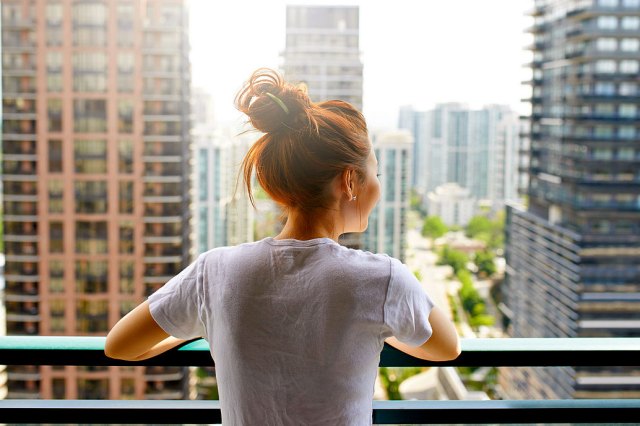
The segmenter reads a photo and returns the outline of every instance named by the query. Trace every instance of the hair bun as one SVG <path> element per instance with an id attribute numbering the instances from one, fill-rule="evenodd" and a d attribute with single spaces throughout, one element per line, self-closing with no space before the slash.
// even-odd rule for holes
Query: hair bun
<path id="1" fill-rule="evenodd" d="M 251 124 L 258 130 L 267 133 L 275 132 L 284 128 L 297 129 L 309 123 L 309 113 L 312 108 L 311 101 L 305 91 L 285 82 L 279 73 L 269 68 L 258 68 L 251 76 L 239 92 L 235 100 L 236 108 L 247 115 Z"/>

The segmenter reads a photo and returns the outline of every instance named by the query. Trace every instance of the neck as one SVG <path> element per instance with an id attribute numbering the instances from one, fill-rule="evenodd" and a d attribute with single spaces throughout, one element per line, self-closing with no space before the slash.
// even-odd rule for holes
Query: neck
<path id="1" fill-rule="evenodd" d="M 287 216 L 287 220 L 281 232 L 274 239 L 287 239 L 308 240 L 316 238 L 330 238 L 337 242 L 340 235 L 342 227 L 335 211 L 328 209 L 321 214 L 304 214 L 298 210 L 290 209 Z"/>

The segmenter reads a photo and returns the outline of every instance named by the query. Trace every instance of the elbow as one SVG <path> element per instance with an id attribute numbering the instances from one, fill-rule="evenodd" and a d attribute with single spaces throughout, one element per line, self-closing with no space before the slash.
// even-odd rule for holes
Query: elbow
<path id="1" fill-rule="evenodd" d="M 456 344 L 446 347 L 442 347 L 438 352 L 435 358 L 436 359 L 432 358 L 432 360 L 442 362 L 447 361 L 451 361 L 457 359 L 460 355 L 462 351 L 461 350 L 460 340 L 456 338 Z"/>
<path id="2" fill-rule="evenodd" d="M 462 350 L 461 349 L 460 341 L 458 340 L 457 339 L 457 343 L 454 348 L 451 349 L 446 355 L 446 361 L 449 361 L 457 359 L 461 354 Z"/>
<path id="3" fill-rule="evenodd" d="M 104 351 L 105 356 L 109 358 L 127 361 L 133 361 L 136 357 L 128 353 L 123 346 L 114 340 L 111 335 L 108 335 L 105 342 Z"/>

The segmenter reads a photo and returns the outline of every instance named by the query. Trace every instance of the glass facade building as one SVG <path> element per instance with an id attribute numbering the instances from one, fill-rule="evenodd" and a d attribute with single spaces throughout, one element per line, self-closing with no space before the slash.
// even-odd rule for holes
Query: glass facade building
<path id="1" fill-rule="evenodd" d="M 101 0 L 3 0 L 1 5 L 2 23 L 2 170 L 6 265 L 6 319 L 8 335 L 104 335 L 115 322 L 190 262 L 189 223 L 189 51 L 187 10 L 183 1 Z M 188 396 L 188 374 L 186 368 L 162 367 L 43 367 L 18 366 L 8 368 L 9 398 L 183 398 Z"/>
<path id="2" fill-rule="evenodd" d="M 368 227 L 364 234 L 364 249 L 376 253 L 385 253 L 402 261 L 405 261 L 407 226 L 406 221 L 409 208 L 409 193 L 412 171 L 412 166 L 410 156 L 412 151 L 413 139 L 410 133 L 406 131 L 397 131 L 395 132 L 386 132 L 374 135 L 373 144 L 378 162 L 379 179 L 381 192 L 379 201 L 370 214 Z"/>
<path id="3" fill-rule="evenodd" d="M 511 334 L 515 337 L 623 337 L 640 335 L 640 128 L 638 124 L 640 100 L 638 73 L 640 62 L 640 1 L 634 0 L 551 1 L 535 1 L 532 29 L 533 39 L 531 116 L 529 124 L 528 211 L 513 207 L 508 210 L 506 302 L 511 318 Z M 519 373 L 504 370 L 503 385 L 509 397 L 640 397 L 638 369 L 566 368 L 560 374 L 525 368 Z M 527 383 L 540 384 L 528 388 Z"/>

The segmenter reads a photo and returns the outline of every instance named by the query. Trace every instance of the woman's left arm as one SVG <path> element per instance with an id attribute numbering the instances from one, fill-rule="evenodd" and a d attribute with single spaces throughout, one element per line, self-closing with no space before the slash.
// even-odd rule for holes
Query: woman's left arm
<path id="1" fill-rule="evenodd" d="M 130 361 L 137 361 L 151 358 L 187 341 L 170 336 L 159 326 L 150 313 L 149 305 L 146 300 L 121 319 L 111 330 L 107 336 L 105 347 L 105 353 L 108 357 L 118 359 Z"/>

